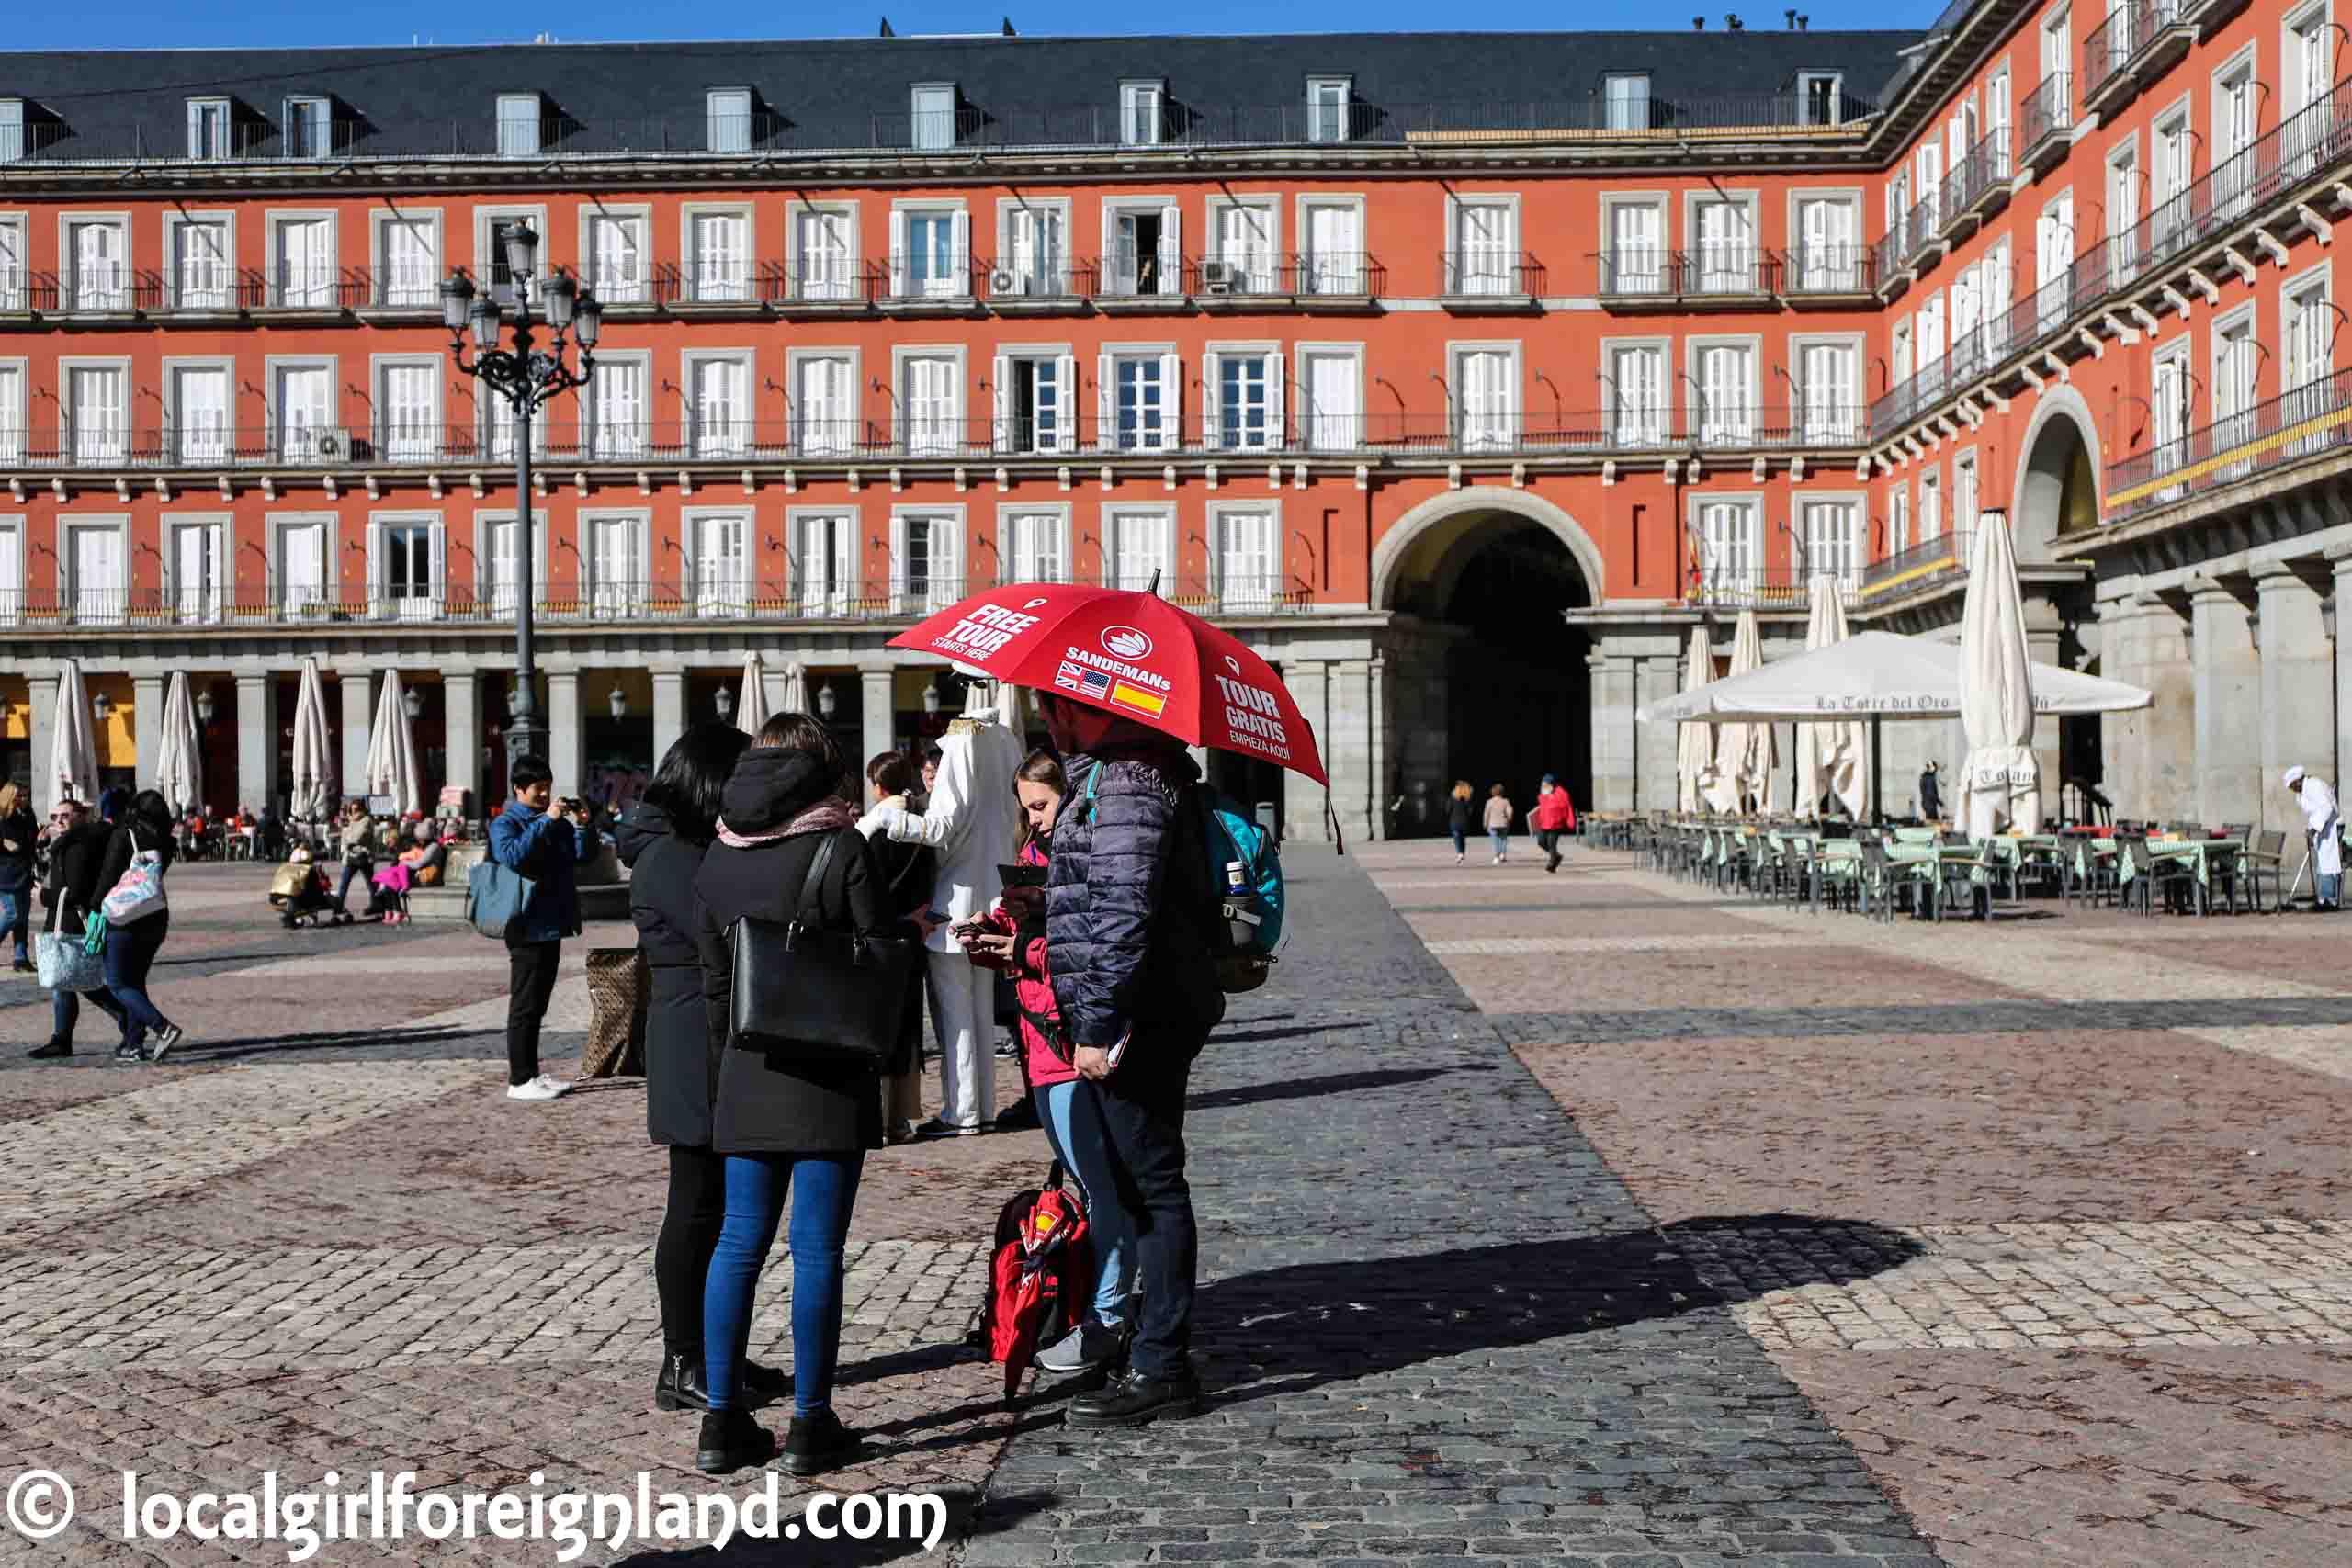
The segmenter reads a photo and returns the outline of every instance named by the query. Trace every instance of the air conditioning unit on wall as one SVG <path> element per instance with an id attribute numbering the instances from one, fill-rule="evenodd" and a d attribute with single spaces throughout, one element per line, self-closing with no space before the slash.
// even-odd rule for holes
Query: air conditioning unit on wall
<path id="1" fill-rule="evenodd" d="M 995 268 L 990 271 L 989 277 L 989 293 L 992 297 L 1004 298 L 1027 294 L 1029 290 L 1027 278 L 1009 268 Z"/>
<path id="2" fill-rule="evenodd" d="M 1203 262 L 1201 268 L 1204 291 L 1212 295 L 1227 295 L 1233 293 L 1239 270 L 1231 263 L 1212 260 Z"/>
<path id="3" fill-rule="evenodd" d="M 349 463 L 352 456 L 351 437 L 348 431 L 337 430 L 320 430 L 314 436 L 314 453 L 321 462 Z"/>

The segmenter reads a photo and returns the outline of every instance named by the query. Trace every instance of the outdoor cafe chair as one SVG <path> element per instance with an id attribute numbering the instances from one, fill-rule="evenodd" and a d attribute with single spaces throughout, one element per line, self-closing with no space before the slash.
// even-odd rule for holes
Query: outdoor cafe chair
<path id="1" fill-rule="evenodd" d="M 1864 912 L 1883 922 L 1892 922 L 1894 913 L 1898 868 L 1888 857 L 1883 841 L 1875 836 L 1860 840 L 1862 860 L 1859 878 Z"/>
<path id="2" fill-rule="evenodd" d="M 2195 876 L 2188 868 L 2169 860 L 2158 862 L 2149 850 L 2144 836 L 2119 837 L 2119 854 L 2129 857 L 2133 874 L 2131 883 L 2124 888 L 2123 907 L 2128 909 L 2136 903 L 2141 912 L 2153 915 L 2156 909 L 2155 896 L 2162 891 L 2167 909 L 2178 907 L 2174 895 L 2185 893 L 2192 902 L 2195 896 Z"/>
<path id="3" fill-rule="evenodd" d="M 1820 888 L 1817 846 L 1811 838 L 1801 838 L 1783 844 L 1783 863 L 1787 878 L 1783 896 L 1792 907 L 1802 905 L 1812 914 L 1818 914 Z"/>
<path id="4" fill-rule="evenodd" d="M 2274 829 L 2265 831 L 2248 840 L 2248 848 L 2239 858 L 2242 874 L 2233 878 L 2233 885 L 2244 885 L 2249 895 L 2251 910 L 2260 913 L 2265 908 L 2262 897 L 2262 882 L 2266 876 L 2269 879 L 2272 896 L 2270 908 L 2275 908 L 2283 896 L 2285 832 Z"/>
<path id="5" fill-rule="evenodd" d="M 2050 888 L 2063 899 L 2067 890 L 2069 875 L 2064 847 L 2029 846 L 2020 841 L 2018 846 L 2017 859 L 2008 868 L 2012 897 L 2022 902 L 2028 882 Z"/>

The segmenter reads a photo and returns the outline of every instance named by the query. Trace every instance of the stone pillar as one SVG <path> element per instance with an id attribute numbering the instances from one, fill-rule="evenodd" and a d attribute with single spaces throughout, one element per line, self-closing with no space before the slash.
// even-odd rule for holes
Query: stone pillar
<path id="1" fill-rule="evenodd" d="M 1628 811 L 1636 806 L 1636 764 L 1634 726 L 1636 664 L 1633 657 L 1596 651 L 1589 656 L 1594 810 Z"/>
<path id="2" fill-rule="evenodd" d="M 276 802 L 280 784 L 277 776 L 278 725 L 276 677 L 271 672 L 241 671 L 236 673 L 237 699 L 237 796 L 240 806 L 256 812 Z"/>
<path id="3" fill-rule="evenodd" d="M 2140 817 L 2147 792 L 2148 742 L 2147 710 L 2135 710 L 2104 716 L 2101 722 L 2103 790 L 2120 816 Z M 2147 665 L 2148 642 L 2145 607 L 2134 597 L 2103 599 L 2098 605 L 2103 649 L 2101 673 L 2109 678 L 2145 688 L 2152 683 Z"/>
<path id="4" fill-rule="evenodd" d="M 443 672 L 446 775 L 441 785 L 458 787 L 475 795 L 477 812 L 487 810 L 481 799 L 482 781 L 482 745 L 480 676 L 472 670 L 447 670 Z"/>
<path id="5" fill-rule="evenodd" d="M 2141 774 L 2145 793 L 2133 817 L 2158 820 L 2186 818 L 2197 811 L 2197 752 L 2196 682 L 2190 646 L 2190 619 L 2186 602 L 2168 595 L 2141 595 L 2144 683 L 2154 697 L 2145 715 L 2147 749 Z"/>
<path id="6" fill-rule="evenodd" d="M 558 793 L 576 795 L 584 787 L 583 742 L 580 705 L 580 674 L 576 671 L 548 671 L 546 676 L 548 696 L 549 763 Z"/>
<path id="7" fill-rule="evenodd" d="M 1394 836 L 1396 830 L 1391 808 L 1402 792 L 1390 766 L 1391 721 L 1387 679 L 1388 660 L 1385 654 L 1376 653 L 1369 662 L 1367 696 L 1369 756 L 1368 767 L 1373 796 L 1373 825 L 1368 837 L 1384 840 Z"/>
<path id="8" fill-rule="evenodd" d="M 339 787 L 345 797 L 367 795 L 367 766 L 372 715 L 372 683 L 369 671 L 364 667 L 338 670 L 337 675 L 341 699 L 341 763 Z"/>
<path id="9" fill-rule="evenodd" d="M 682 667 L 650 669 L 653 695 L 653 749 L 657 762 L 682 736 L 685 727 L 685 672 Z"/>
<path id="10" fill-rule="evenodd" d="M 2352 770 L 2352 546 L 2343 546 L 2330 552 L 2334 588 L 2335 728 L 2338 752 L 2328 782 L 2341 792 L 2344 780 Z"/>
<path id="11" fill-rule="evenodd" d="M 2191 580 L 2191 642 L 2195 718 L 2196 818 L 2206 825 L 2255 819 L 2258 815 L 2262 769 L 2261 671 L 2254 638 L 2255 621 L 2236 592 L 2214 580 L 2201 576 Z"/>
<path id="12" fill-rule="evenodd" d="M 134 779 L 136 787 L 143 789 L 159 785 L 165 678 L 160 674 L 133 676 L 132 726 L 134 741 Z"/>
<path id="13" fill-rule="evenodd" d="M 895 747 L 893 669 L 889 666 L 860 666 L 863 755 L 852 761 L 861 779 L 866 760 Z M 861 789 L 861 807 L 864 803 L 864 793 Z"/>
<path id="14" fill-rule="evenodd" d="M 1677 808 L 1679 725 L 1661 723 L 1636 723 L 1634 738 L 1635 787 L 1631 804 L 1634 809 L 1671 811 Z M 1681 660 L 1671 654 L 1658 654 L 1641 660 L 1635 678 L 1636 706 L 1667 701 L 1679 693 L 1682 676 Z"/>
<path id="15" fill-rule="evenodd" d="M 2064 757 L 2060 718 L 2054 715 L 2036 715 L 2033 743 L 2038 766 L 2041 813 L 2045 820 L 2054 819 L 2061 799 Z M 2036 664 L 2063 668 L 2062 638 L 2064 630 L 2056 605 L 2046 597 L 2030 593 L 2022 604 L 2030 660 Z"/>
<path id="16" fill-rule="evenodd" d="M 2335 675 L 2320 592 L 2292 567 L 2274 561 L 2256 568 L 2261 692 L 2262 773 L 2255 793 L 2258 810 L 2249 818 L 2258 829 L 2301 825 L 2301 812 L 2277 782 L 2288 766 L 2300 765 L 2315 772 L 2333 766 L 2335 748 Z"/>
<path id="17" fill-rule="evenodd" d="M 1373 774 L 1371 660 L 1367 658 L 1332 661 L 1328 667 L 1328 727 L 1324 729 L 1326 766 L 1331 779 L 1331 807 L 1346 837 L 1362 842 L 1373 839 L 1377 808 L 1377 784 Z"/>
<path id="18" fill-rule="evenodd" d="M 28 732 L 31 750 L 32 793 L 35 811 L 43 821 L 57 801 L 59 792 L 56 780 L 50 768 L 55 741 L 55 713 L 61 679 L 57 674 L 30 674 L 28 685 L 30 714 Z"/>
<path id="19" fill-rule="evenodd" d="M 1289 660 L 1283 663 L 1283 681 L 1313 731 L 1327 771 L 1333 765 L 1335 740 L 1329 715 L 1329 666 L 1320 660 Z M 1328 841 L 1329 829 L 1323 818 L 1326 791 L 1303 774 L 1285 771 L 1283 812 L 1285 838 L 1294 840 L 1308 839 Z"/>

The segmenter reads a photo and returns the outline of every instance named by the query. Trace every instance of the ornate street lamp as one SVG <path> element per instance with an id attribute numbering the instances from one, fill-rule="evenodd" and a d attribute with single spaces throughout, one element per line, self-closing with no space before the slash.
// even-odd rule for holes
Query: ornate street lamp
<path id="1" fill-rule="evenodd" d="M 600 335 L 602 305 L 560 270 L 541 285 L 551 343 L 546 350 L 537 349 L 529 288 L 537 271 L 538 236 L 525 223 L 507 230 L 503 243 L 514 297 L 511 318 L 493 297 L 477 294 L 472 281 L 457 270 L 439 288 L 444 324 L 452 335 L 452 361 L 513 410 L 516 479 L 516 701 L 505 731 L 510 759 L 546 750 L 546 728 L 535 712 L 533 638 L 531 437 L 535 411 L 559 395 L 586 384 L 594 369 L 593 351 Z M 575 337 L 581 349 L 580 368 L 576 373 L 562 361 L 567 333 Z M 502 328 L 512 320 L 512 348 L 498 348 Z M 474 354 L 470 363 L 465 358 L 469 330 Z"/>
<path id="2" fill-rule="evenodd" d="M 828 680 L 816 694 L 816 705 L 820 720 L 829 723 L 835 717 L 839 704 L 839 699 L 831 681 Z"/>
<path id="3" fill-rule="evenodd" d="M 730 722 L 736 705 L 736 695 L 731 688 L 722 685 L 717 692 L 714 699 L 716 711 L 721 723 Z"/>
<path id="4" fill-rule="evenodd" d="M 608 708 L 611 717 L 616 721 L 624 719 L 627 716 L 628 706 L 627 695 L 623 688 L 617 684 L 608 693 Z"/>
<path id="5" fill-rule="evenodd" d="M 114 705 L 109 696 L 102 691 L 94 695 L 91 701 L 92 713 L 100 725 L 106 724 Z"/>
<path id="6" fill-rule="evenodd" d="M 412 686 L 403 691 L 402 697 L 402 705 L 407 716 L 412 721 L 421 716 L 424 705 L 420 691 L 415 687 Z"/>
<path id="7" fill-rule="evenodd" d="M 209 727 L 216 717 L 216 703 L 211 690 L 209 686 L 199 690 L 195 700 L 195 710 L 199 725 Z"/>

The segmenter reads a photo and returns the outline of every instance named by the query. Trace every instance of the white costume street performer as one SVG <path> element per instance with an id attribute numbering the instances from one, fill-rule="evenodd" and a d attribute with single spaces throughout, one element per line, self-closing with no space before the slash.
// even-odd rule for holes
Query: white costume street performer
<path id="1" fill-rule="evenodd" d="M 938 871 L 931 905 L 953 925 L 986 911 L 1001 892 L 998 867 L 1015 858 L 1019 810 L 1012 784 L 1023 759 L 1023 741 L 997 717 L 989 682 L 974 682 L 963 713 L 940 740 L 942 757 L 926 811 L 915 817 L 895 804 L 877 805 L 860 826 L 863 831 L 885 830 L 893 841 L 926 845 L 936 852 Z M 927 997 L 942 1060 L 943 1108 L 940 1117 L 918 1130 L 930 1137 L 978 1134 L 993 1117 L 994 973 L 973 964 L 942 925 L 927 938 Z"/>
<path id="2" fill-rule="evenodd" d="M 2337 796 L 2328 784 L 2308 774 L 2301 765 L 2287 769 L 2283 781 L 2285 787 L 2297 795 L 2310 832 L 2317 885 L 2316 907 L 2326 911 L 2339 907 L 2342 863 Z"/>

